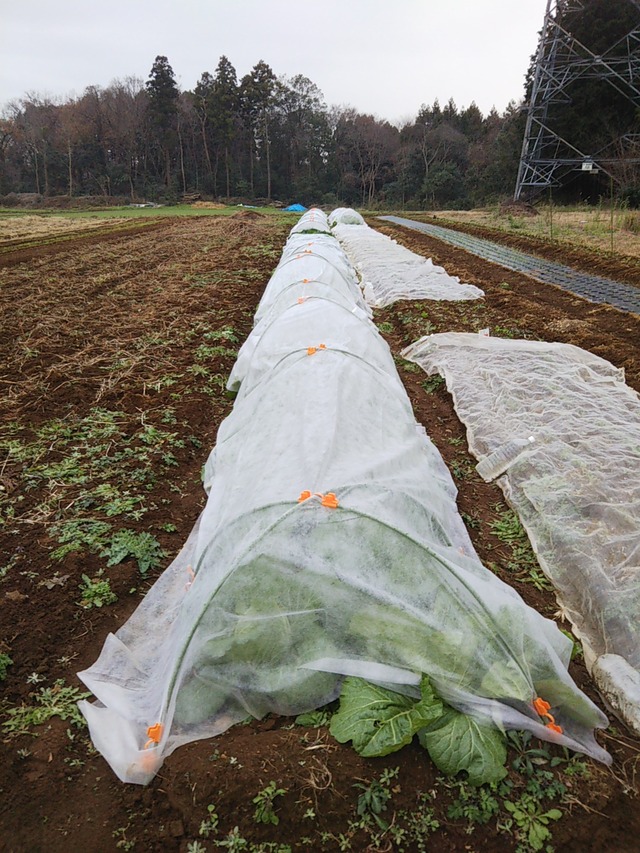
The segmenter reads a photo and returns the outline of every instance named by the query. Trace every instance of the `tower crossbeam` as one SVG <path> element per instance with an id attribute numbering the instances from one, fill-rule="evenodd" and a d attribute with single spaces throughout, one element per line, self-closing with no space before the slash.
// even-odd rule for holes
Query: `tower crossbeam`
<path id="1" fill-rule="evenodd" d="M 529 103 L 525 105 L 526 123 L 514 196 L 516 200 L 533 198 L 548 188 L 560 186 L 569 171 L 601 171 L 617 182 L 615 164 L 624 161 L 625 166 L 637 161 L 638 142 L 627 133 L 598 151 L 582 150 L 558 131 L 553 118 L 563 106 L 572 104 L 572 85 L 581 80 L 603 80 L 623 97 L 640 109 L 640 0 L 626 0 L 638 11 L 637 23 L 603 53 L 597 54 L 579 40 L 565 24 L 572 17 L 585 11 L 585 0 L 548 0 L 536 56 Z"/>

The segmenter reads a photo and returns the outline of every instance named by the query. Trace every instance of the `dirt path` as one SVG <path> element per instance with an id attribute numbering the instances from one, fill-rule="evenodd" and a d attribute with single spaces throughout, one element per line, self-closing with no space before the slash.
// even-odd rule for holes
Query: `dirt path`
<path id="1" fill-rule="evenodd" d="M 95 661 L 108 632 L 117 630 L 187 536 L 205 500 L 199 472 L 231 403 L 222 390 L 238 346 L 249 332 L 257 301 L 278 259 L 289 225 L 242 217 L 164 220 L 151 230 L 90 237 L 15 257 L 0 270 L 0 380 L 4 401 L 0 411 L 0 508 L 3 512 L 0 569 L 0 651 L 12 659 L 2 686 L 5 722 L 11 709 L 63 703 L 66 688 L 81 688 L 73 673 Z M 522 831 L 502 808 L 503 794 L 487 792 L 484 800 L 461 784 L 441 779 L 417 743 L 383 759 L 368 761 L 332 740 L 325 726 L 299 727 L 287 718 L 267 717 L 175 751 L 148 788 L 120 784 L 71 719 L 54 717 L 40 726 L 4 732 L 0 765 L 0 850 L 57 853 L 88 850 L 213 851 L 236 826 L 246 845 L 226 840 L 225 850 L 291 851 L 516 851 Z M 640 319 L 515 275 L 421 235 L 383 226 L 383 230 L 486 292 L 485 300 L 463 303 L 401 302 L 375 315 L 394 353 L 424 334 L 448 330 L 473 332 L 488 325 L 495 334 L 575 343 L 625 368 L 629 384 L 640 390 Z M 559 804 L 563 816 L 551 826 L 556 853 L 635 852 L 640 825 L 637 795 L 640 744 L 615 724 L 600 737 L 615 758 L 612 771 L 590 761 L 568 763 L 558 749 L 529 754 L 535 742 L 510 753 L 509 783 L 518 796 L 529 792 L 541 814 Z M 506 512 L 499 488 L 478 479 L 448 393 L 398 357 L 397 364 L 417 415 L 449 464 L 459 489 L 459 506 L 480 557 L 542 613 L 553 618 L 557 608 L 552 592 L 514 565 L 513 549 L 490 526 Z M 152 535 L 165 553 L 142 575 L 134 554 L 107 569 L 101 550 L 116 527 Z M 384 820 L 397 830 L 382 832 L 377 822 L 356 813 L 361 788 L 379 780 L 385 768 L 390 771 Z M 101 607 L 82 607 L 82 574 L 108 579 L 118 601 Z M 286 792 L 274 802 L 279 824 L 256 821 L 254 798 L 273 781 Z M 573 677 L 597 700 L 580 659 L 571 664 Z M 51 554 L 70 543 L 84 530 L 81 546 L 56 561 Z M 95 540 L 87 536 L 87 522 L 97 519 L 110 529 L 92 528 Z"/>

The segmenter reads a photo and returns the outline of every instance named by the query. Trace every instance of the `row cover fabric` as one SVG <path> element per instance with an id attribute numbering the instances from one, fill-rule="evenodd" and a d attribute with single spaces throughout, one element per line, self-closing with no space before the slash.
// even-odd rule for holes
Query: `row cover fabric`
<path id="1" fill-rule="evenodd" d="M 339 327 L 348 321 L 344 312 L 360 319 L 371 319 L 371 311 L 364 299 L 354 271 L 333 235 L 292 233 L 285 244 L 281 258 L 259 303 L 254 320 L 254 329 L 241 348 L 227 384 L 229 390 L 237 392 L 251 362 L 255 349 L 262 336 L 270 329 L 277 318 L 289 309 L 311 300 L 319 300 L 325 311 L 334 311 L 337 305 L 344 310 L 337 314 L 334 321 Z M 302 346 L 306 347 L 312 330 L 296 329 L 296 312 L 291 317 L 291 321 L 277 326 L 275 334 L 280 336 L 280 349 L 282 357 Z M 316 325 L 315 337 L 322 335 L 328 326 Z"/>
<path id="2" fill-rule="evenodd" d="M 553 624 L 526 606 L 517 593 L 481 565 L 456 507 L 454 482 L 435 447 L 417 423 L 387 345 L 356 299 L 346 305 L 352 279 L 335 280 L 338 300 L 327 282 L 311 299 L 288 301 L 277 270 L 262 301 L 269 306 L 252 331 L 233 412 L 222 424 L 204 471 L 208 502 L 182 552 L 158 580 L 128 622 L 107 640 L 97 663 L 79 675 L 99 701 L 81 704 L 93 741 L 122 781 L 147 783 L 168 755 L 181 744 L 218 734 L 248 715 L 295 714 L 314 709 L 338 697 L 344 675 L 356 675 L 415 696 L 421 673 L 427 673 L 442 696 L 458 709 L 509 728 L 523 728 L 606 761 L 609 757 L 594 741 L 592 729 L 607 724 L 603 715 L 577 688 L 566 671 L 572 645 Z M 564 735 L 544 727 L 532 704 L 538 694 L 550 702 Z"/>
<path id="3" fill-rule="evenodd" d="M 260 300 L 255 317 L 255 323 L 271 310 L 273 303 L 281 297 L 283 291 L 295 286 L 299 291 L 296 296 L 304 297 L 306 285 L 316 284 L 327 292 L 346 296 L 353 302 L 367 311 L 367 306 L 358 283 L 356 275 L 336 241 L 331 235 L 315 234 L 298 234 L 290 237 L 285 246 L 284 252 L 267 289 Z"/>
<path id="4" fill-rule="evenodd" d="M 477 299 L 483 297 L 485 292 L 473 285 L 460 283 L 459 278 L 448 274 L 442 267 L 434 265 L 430 259 L 417 255 L 390 238 L 364 224 L 342 224 L 346 214 L 342 214 L 332 229 L 362 280 L 366 299 L 372 307 L 385 307 L 399 300 L 422 299 L 452 301 Z M 329 220 L 333 223 L 334 215 L 330 214 Z"/>
<path id="5" fill-rule="evenodd" d="M 443 375 L 460 419 L 466 426 L 470 450 L 479 460 L 515 438 L 535 439 L 497 481 L 520 518 L 544 571 L 555 586 L 561 605 L 584 649 L 586 663 L 611 707 L 640 735 L 640 397 L 624 381 L 624 373 L 600 357 L 572 345 L 496 338 L 462 333 L 444 333 L 423 338 L 402 353 L 429 372 Z"/>
<path id="6" fill-rule="evenodd" d="M 328 218 L 324 212 L 316 208 L 312 208 L 302 215 L 296 224 L 291 230 L 291 234 L 313 231 L 321 232 L 330 234 L 331 230 L 328 222 Z"/>
<path id="7" fill-rule="evenodd" d="M 329 223 L 332 228 L 339 224 L 346 225 L 366 225 L 365 221 L 361 215 L 356 211 L 350 208 L 336 208 L 329 216 Z"/>

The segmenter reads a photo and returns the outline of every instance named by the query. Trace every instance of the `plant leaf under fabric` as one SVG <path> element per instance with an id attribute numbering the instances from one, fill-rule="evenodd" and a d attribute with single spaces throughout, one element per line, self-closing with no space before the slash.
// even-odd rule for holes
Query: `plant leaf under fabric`
<path id="1" fill-rule="evenodd" d="M 345 679 L 340 699 L 340 709 L 331 719 L 330 732 L 341 744 L 351 740 L 356 751 L 364 757 L 384 756 L 398 750 L 409 743 L 416 732 L 438 719 L 443 711 L 442 703 L 434 693 L 427 676 L 423 676 L 421 687 L 422 695 L 420 701 L 354 677 Z"/>
<path id="2" fill-rule="evenodd" d="M 478 786 L 484 783 L 500 781 L 506 774 L 506 749 L 505 740 L 501 732 L 493 726 L 481 724 L 476 720 L 452 708 L 447 708 L 439 719 L 419 734 L 420 743 L 427 751 L 438 768 L 447 775 L 455 775 L 461 771 L 467 771 L 469 784 Z"/>

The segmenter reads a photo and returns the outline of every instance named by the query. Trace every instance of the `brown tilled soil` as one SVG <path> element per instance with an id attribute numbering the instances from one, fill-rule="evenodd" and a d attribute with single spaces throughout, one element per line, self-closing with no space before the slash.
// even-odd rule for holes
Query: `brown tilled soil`
<path id="1" fill-rule="evenodd" d="M 106 570 L 119 601 L 101 608 L 80 608 L 78 587 L 83 573 L 95 574 L 106 563 L 97 553 L 75 552 L 56 563 L 52 521 L 75 508 L 82 483 L 66 491 L 50 479 L 44 497 L 37 480 L 24 478 L 25 461 L 0 457 L 0 507 L 12 506 L 0 545 L 0 651 L 14 660 L 2 685 L 4 710 L 33 702 L 43 687 L 58 691 L 57 679 L 81 689 L 74 673 L 95 661 L 107 634 L 121 625 L 186 538 L 204 502 L 199 471 L 232 404 L 221 387 L 235 359 L 228 344 L 198 360 L 193 355 L 210 331 L 232 328 L 240 342 L 248 335 L 257 303 L 278 257 L 289 227 L 273 218 L 244 216 L 161 221 L 147 228 L 25 249 L 0 255 L 0 367 L 2 435 L 26 442 L 54 420 L 71 423 L 98 411 L 119 412 L 123 441 L 145 423 L 189 437 L 151 485 L 146 515 L 126 527 L 155 534 L 168 556 L 144 578 L 132 559 Z M 90 750 L 85 731 L 57 717 L 20 735 L 5 733 L 0 766 L 0 851 L 176 851 L 221 849 L 320 851 L 512 851 L 529 849 L 506 813 L 460 813 L 462 789 L 440 775 L 416 743 L 384 759 L 366 760 L 332 739 L 326 728 L 293 727 L 291 719 L 269 716 L 175 751 L 147 788 L 121 784 L 100 756 Z M 473 303 L 401 302 L 375 315 L 394 353 L 427 332 L 491 330 L 495 333 L 568 342 L 586 348 L 624 368 L 630 385 L 640 391 L 640 318 L 591 303 L 495 266 L 415 232 L 384 226 L 382 230 L 486 292 L 486 299 Z M 610 770 L 588 760 L 569 774 L 555 747 L 535 757 L 552 794 L 544 808 L 560 807 L 562 818 L 549 824 L 557 853 L 630 853 L 638 850 L 640 811 L 638 800 L 640 743 L 618 723 L 598 736 L 615 759 Z M 424 375 L 398 358 L 399 370 L 416 412 L 457 478 L 460 508 L 481 559 L 547 617 L 558 610 L 553 594 L 508 569 L 512 553 L 488 526 L 504 508 L 499 488 L 478 479 L 450 398 L 442 386 L 426 389 Z M 387 768 L 396 769 L 384 819 L 406 836 L 357 827 L 358 784 L 370 784 Z M 279 824 L 256 822 L 254 799 L 272 780 L 286 792 L 274 802 Z M 515 753 L 510 753 L 509 781 L 518 792 L 530 781 Z M 599 701 L 580 659 L 572 664 L 573 677 L 595 701 Z M 62 461 L 54 437 L 36 464 Z M 212 804 L 220 818 L 218 828 L 200 830 Z M 236 827 L 245 844 L 224 839 Z M 426 813 L 439 823 L 430 827 L 419 823 Z"/>

